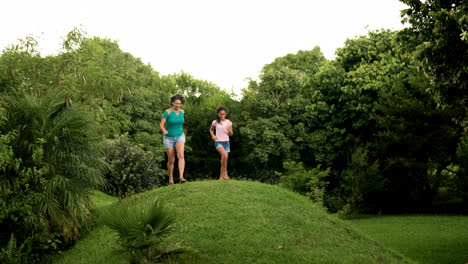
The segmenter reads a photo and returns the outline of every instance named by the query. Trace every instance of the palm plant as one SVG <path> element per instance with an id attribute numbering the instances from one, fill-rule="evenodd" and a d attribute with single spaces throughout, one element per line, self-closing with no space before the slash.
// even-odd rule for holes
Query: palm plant
<path id="1" fill-rule="evenodd" d="M 121 244 L 137 258 L 142 258 L 148 261 L 152 261 L 159 258 L 161 255 L 157 253 L 157 247 L 171 231 L 171 226 L 174 222 L 174 214 L 163 206 L 157 198 L 144 200 L 133 198 L 129 198 L 122 201 L 117 205 L 104 212 L 102 219 L 103 223 L 118 233 Z"/>
<path id="2" fill-rule="evenodd" d="M 38 98 L 25 92 L 16 92 L 3 96 L 1 103 L 6 112 L 6 120 L 0 124 L 0 134 L 9 135 L 8 146 L 15 162 L 1 163 L 3 175 L 1 179 L 0 200 L 9 206 L 5 208 L 7 213 L 0 216 L 3 223 L 10 223 L 9 226 L 3 225 L 1 229 L 7 229 L 9 233 L 14 233 L 24 241 L 29 234 L 36 234 L 40 232 L 59 233 L 67 240 L 75 238 L 90 214 L 89 192 L 104 182 L 101 173 L 104 163 L 100 157 L 100 139 L 94 131 L 95 127 L 93 120 L 90 115 L 76 107 L 67 105 L 63 100 L 63 96 L 54 90 Z"/>

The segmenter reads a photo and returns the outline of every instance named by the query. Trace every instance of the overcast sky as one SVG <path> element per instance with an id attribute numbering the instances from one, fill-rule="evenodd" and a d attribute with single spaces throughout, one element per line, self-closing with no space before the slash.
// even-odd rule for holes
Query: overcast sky
<path id="1" fill-rule="evenodd" d="M 1 2 L 0 29 L 0 49 L 2 50 L 8 45 L 17 43 L 17 39 L 32 35 L 38 40 L 41 54 L 46 55 L 57 53 L 66 34 L 75 27 L 80 27 L 86 31 L 88 37 L 97 36 L 118 41 L 121 49 L 149 64 L 162 75 L 176 73 L 182 70 L 191 74 L 198 79 L 210 81 L 229 91 L 233 89 L 237 94 L 246 84 L 245 77 L 257 78 L 262 67 L 278 57 L 319 46 L 327 59 L 334 59 L 336 49 L 343 46 L 345 39 L 367 34 L 367 30 L 384 29 L 398 30 L 402 28 L 400 12 L 406 5 L 397 0 L 264 0 L 153 0 L 113 1 L 101 0 L 60 1 L 38 0 L 10 0 Z"/>

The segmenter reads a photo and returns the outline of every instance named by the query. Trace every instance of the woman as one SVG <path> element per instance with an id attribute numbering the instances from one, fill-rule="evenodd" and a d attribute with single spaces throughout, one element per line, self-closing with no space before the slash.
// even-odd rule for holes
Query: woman
<path id="1" fill-rule="evenodd" d="M 183 131 L 184 115 L 184 111 L 180 107 L 185 104 L 185 98 L 180 94 L 176 94 L 171 97 L 171 102 L 172 108 L 165 110 L 160 124 L 160 128 L 164 134 L 163 143 L 167 153 L 168 159 L 167 167 L 169 172 L 169 185 L 174 184 L 173 175 L 175 157 L 174 148 L 177 153 L 180 184 L 186 182 L 183 176 L 185 165 L 184 154 L 185 136 Z"/>
<path id="2" fill-rule="evenodd" d="M 233 136 L 232 123 L 227 117 L 227 109 L 224 107 L 219 107 L 217 110 L 217 120 L 214 120 L 210 128 L 210 133 L 212 137 L 213 141 L 215 141 L 215 147 L 221 156 L 221 163 L 220 180 L 225 179 L 229 179 L 227 172 L 227 166 L 228 154 L 230 151 L 229 136 Z M 216 135 L 214 134 L 214 130 L 216 130 Z"/>

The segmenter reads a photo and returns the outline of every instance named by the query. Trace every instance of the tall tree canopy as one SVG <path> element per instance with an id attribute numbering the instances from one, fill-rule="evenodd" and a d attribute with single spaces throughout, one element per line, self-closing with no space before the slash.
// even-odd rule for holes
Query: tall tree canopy
<path id="1" fill-rule="evenodd" d="M 401 32 L 401 36 L 408 46 L 416 52 L 416 56 L 421 60 L 423 70 L 431 82 L 431 91 L 441 105 L 448 107 L 453 107 L 460 111 L 459 115 L 465 127 L 468 127 L 468 121 L 467 117 L 468 109 L 468 4 L 463 0 L 429 0 L 425 1 L 413 0 L 400 0 L 410 7 L 402 11 L 403 21 L 409 23 L 410 27 L 406 28 Z"/>

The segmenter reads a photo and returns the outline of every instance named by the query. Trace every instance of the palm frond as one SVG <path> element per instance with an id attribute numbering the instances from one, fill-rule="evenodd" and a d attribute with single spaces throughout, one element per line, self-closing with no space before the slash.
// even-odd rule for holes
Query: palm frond
<path id="1" fill-rule="evenodd" d="M 158 244 L 170 233 L 174 218 L 173 214 L 163 206 L 157 198 L 146 200 L 140 200 L 133 198 L 128 198 L 127 200 L 123 200 L 120 204 L 103 213 L 103 223 L 117 232 L 124 246 L 130 249 L 146 249 Z"/>
<path id="2" fill-rule="evenodd" d="M 21 168 L 17 174 L 14 170 L 9 170 L 9 180 L 12 186 L 28 186 L 28 192 L 37 192 L 36 204 L 31 205 L 40 218 L 50 222 L 46 224 L 52 231 L 63 233 L 65 237 L 73 238 L 77 233 L 77 229 L 89 215 L 90 206 L 87 194 L 104 182 L 101 171 L 105 164 L 101 156 L 101 137 L 96 131 L 96 126 L 90 113 L 85 112 L 76 107 L 69 107 L 63 100 L 63 93 L 52 91 L 39 97 L 34 96 L 24 92 L 13 92 L 2 97 L 1 106 L 5 109 L 7 114 L 6 121 L 2 123 L 2 131 L 16 131 L 9 143 L 16 157 L 22 159 Z"/>

